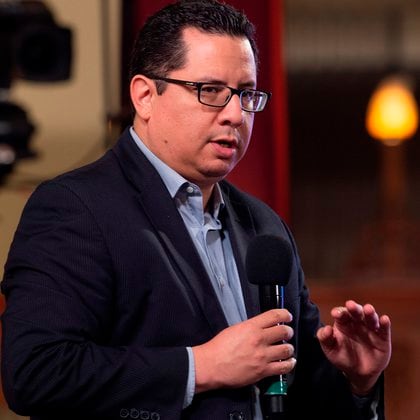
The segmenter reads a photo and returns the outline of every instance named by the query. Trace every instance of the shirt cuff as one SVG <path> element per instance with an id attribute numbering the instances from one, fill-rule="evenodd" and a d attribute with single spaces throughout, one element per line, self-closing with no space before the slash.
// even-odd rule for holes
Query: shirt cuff
<path id="1" fill-rule="evenodd" d="M 186 347 L 189 362 L 188 377 L 185 395 L 184 400 L 183 409 L 187 408 L 192 402 L 194 396 L 195 390 L 195 364 L 193 352 L 191 347 Z"/>

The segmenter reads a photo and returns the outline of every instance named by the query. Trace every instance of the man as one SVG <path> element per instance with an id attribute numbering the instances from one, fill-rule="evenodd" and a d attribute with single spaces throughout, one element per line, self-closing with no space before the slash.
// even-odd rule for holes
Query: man
<path id="1" fill-rule="evenodd" d="M 320 327 L 318 311 L 309 300 L 296 248 L 287 226 L 267 206 L 223 180 L 243 156 L 249 144 L 255 112 L 262 111 L 270 95 L 257 89 L 257 55 L 252 26 L 240 12 L 215 1 L 191 0 L 168 6 L 149 19 L 136 41 L 131 68 L 131 96 L 135 113 L 133 126 L 123 134 L 116 146 L 95 163 L 42 184 L 27 203 L 10 252 L 2 287 L 8 303 L 3 319 L 3 381 L 6 398 L 14 411 L 38 419 L 117 419 L 121 418 L 160 419 L 262 419 L 259 392 L 263 392 L 262 379 L 290 373 L 286 412 L 289 419 L 358 419 L 383 418 L 381 375 L 391 356 L 389 317 L 379 317 L 371 305 L 362 306 L 352 301 L 332 310 L 335 325 Z M 292 269 L 286 291 L 287 309 L 276 309 L 260 314 L 257 289 L 248 282 L 243 264 L 248 245 L 255 236 L 269 233 L 288 240 L 293 250 Z"/>

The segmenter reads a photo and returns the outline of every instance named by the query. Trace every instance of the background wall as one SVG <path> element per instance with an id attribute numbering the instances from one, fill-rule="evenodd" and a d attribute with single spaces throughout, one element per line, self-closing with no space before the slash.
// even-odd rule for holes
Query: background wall
<path id="1" fill-rule="evenodd" d="M 12 87 L 10 100 L 24 109 L 37 128 L 31 142 L 31 148 L 37 152 L 37 158 L 32 160 L 19 160 L 13 172 L 4 185 L 0 185 L 0 279 L 3 274 L 3 267 L 11 241 L 23 207 L 31 193 L 37 184 L 62 172 L 87 163 L 100 156 L 108 145 L 107 118 L 114 112 L 120 101 L 120 76 L 119 72 L 120 60 L 120 0 L 47 0 L 43 1 L 53 13 L 57 24 L 70 27 L 73 32 L 73 52 L 72 75 L 70 80 L 57 83 L 38 83 L 20 80 L 16 80 Z M 3 404 L 0 408 L 0 419 L 12 419 L 19 418 L 6 410 Z"/>
<path id="2" fill-rule="evenodd" d="M 406 177 L 400 189 L 406 192 L 403 216 L 386 222 L 383 217 L 386 210 L 382 196 L 381 185 L 384 168 L 382 164 L 384 146 L 369 136 L 365 127 L 365 115 L 368 102 L 379 81 L 394 69 L 409 74 L 415 84 L 414 93 L 419 104 L 420 94 L 420 6 L 417 0 L 316 0 L 285 0 L 285 51 L 288 77 L 292 212 L 291 225 L 297 241 L 311 296 L 321 309 L 323 321 L 329 322 L 331 308 L 349 298 L 373 303 L 379 312 L 390 314 L 393 324 L 393 356 L 386 374 L 386 410 L 388 419 L 416 420 L 419 416 L 420 404 L 418 397 L 420 370 L 420 260 L 417 255 L 420 232 L 420 132 L 395 150 L 402 159 Z"/>
<path id="3" fill-rule="evenodd" d="M 72 75 L 70 80 L 56 83 L 38 83 L 21 80 L 16 80 L 12 87 L 10 100 L 26 110 L 30 119 L 37 127 L 30 146 L 38 155 L 36 159 L 26 160 L 19 160 L 14 171 L 5 185 L 0 186 L 0 270 L 1 275 L 10 242 L 23 206 L 34 187 L 41 181 L 64 171 L 91 161 L 102 153 L 106 146 L 106 130 L 107 114 L 115 109 L 115 102 L 119 104 L 119 73 L 115 66 L 119 66 L 120 62 L 118 51 L 120 31 L 119 0 L 71 0 L 48 0 L 44 2 L 53 13 L 58 24 L 70 27 L 73 32 L 73 52 Z"/>
<path id="4" fill-rule="evenodd" d="M 364 272 L 358 271 L 359 276 L 384 278 L 388 273 L 373 266 L 376 252 L 384 241 L 384 236 L 372 230 L 384 211 L 381 195 L 382 145 L 369 136 L 365 127 L 365 116 L 368 102 L 378 83 L 386 76 L 396 70 L 410 76 L 414 84 L 414 93 L 418 102 L 420 98 L 420 45 L 417 41 L 420 35 L 420 3 L 414 0 L 347 0 L 338 2 L 331 0 L 286 0 L 285 5 L 285 53 L 288 77 L 292 207 L 292 226 L 298 242 L 307 276 L 317 281 L 340 283 L 350 273 L 354 273 L 356 266 L 368 269 Z M 420 264 L 414 254 L 419 233 L 420 193 L 420 134 L 418 133 L 402 147 L 406 177 L 404 188 L 408 191 L 404 219 L 400 226 L 404 237 L 401 242 L 390 245 L 407 247 L 404 263 L 397 274 L 419 280 L 420 276 Z"/>

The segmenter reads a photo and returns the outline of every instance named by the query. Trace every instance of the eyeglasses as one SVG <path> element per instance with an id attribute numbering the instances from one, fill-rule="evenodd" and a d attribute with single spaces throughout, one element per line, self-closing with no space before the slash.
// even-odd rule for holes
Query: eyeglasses
<path id="1" fill-rule="evenodd" d="M 227 86 L 221 84 L 204 82 L 196 82 L 153 76 L 147 76 L 151 79 L 195 88 L 197 91 L 198 101 L 205 105 L 213 107 L 223 107 L 227 105 L 234 94 L 239 95 L 240 101 L 241 109 L 248 112 L 258 112 L 263 111 L 272 93 L 248 88 L 242 89 L 237 89 Z"/>

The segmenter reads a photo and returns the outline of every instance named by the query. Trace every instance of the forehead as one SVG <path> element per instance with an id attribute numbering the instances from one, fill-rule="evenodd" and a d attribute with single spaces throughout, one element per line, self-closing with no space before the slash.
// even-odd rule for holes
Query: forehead
<path id="1" fill-rule="evenodd" d="M 255 79 L 256 75 L 256 67 L 254 54 L 250 42 L 246 37 L 232 36 L 224 34 L 215 34 L 204 32 L 195 28 L 185 28 L 182 33 L 183 40 L 186 48 L 186 64 L 184 68 L 189 70 L 214 71 L 229 71 L 241 76 Z"/>

